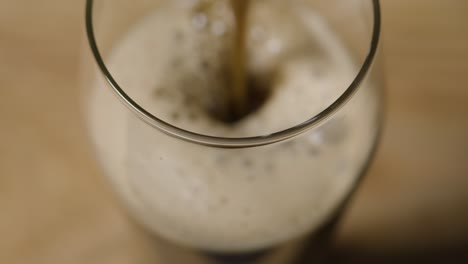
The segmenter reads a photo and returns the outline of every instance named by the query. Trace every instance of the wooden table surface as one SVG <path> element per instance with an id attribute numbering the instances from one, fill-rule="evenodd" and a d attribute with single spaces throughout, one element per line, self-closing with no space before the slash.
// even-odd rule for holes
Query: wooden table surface
<path id="1" fill-rule="evenodd" d="M 79 49 L 82 42 L 83 1 L 43 0 L 0 0 L 0 263 L 16 264 L 23 263 L 48 264 L 61 263 L 156 263 L 152 246 L 141 232 L 133 227 L 111 194 L 91 154 L 80 114 L 78 73 Z M 384 137 L 377 158 L 343 222 L 338 243 L 343 263 L 371 261 L 378 263 L 392 258 L 401 260 L 420 256 L 422 251 L 430 255 L 428 263 L 463 257 L 468 246 L 468 0 L 383 0 L 382 4 L 384 15 L 384 53 L 388 108 Z"/>

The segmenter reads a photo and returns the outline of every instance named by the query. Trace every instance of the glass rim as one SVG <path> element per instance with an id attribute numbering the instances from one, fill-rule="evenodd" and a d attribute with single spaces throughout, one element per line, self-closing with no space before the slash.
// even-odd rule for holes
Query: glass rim
<path id="1" fill-rule="evenodd" d="M 191 131 L 175 126 L 160 119 L 146 110 L 131 98 L 120 86 L 113 77 L 106 65 L 99 49 L 94 31 L 93 14 L 94 0 L 86 0 L 86 15 L 85 19 L 86 27 L 86 32 L 91 51 L 98 66 L 105 79 L 119 99 L 135 114 L 145 123 L 174 138 L 197 144 L 211 147 L 226 148 L 247 148 L 268 145 L 290 139 L 299 135 L 315 127 L 330 117 L 348 102 L 359 88 L 361 83 L 368 73 L 376 55 L 380 40 L 381 24 L 380 0 L 372 0 L 373 14 L 373 27 L 370 47 L 365 59 L 361 66 L 359 71 L 349 86 L 338 98 L 322 111 L 306 121 L 294 126 L 280 131 L 265 135 L 246 137 L 226 137 L 212 136 Z"/>

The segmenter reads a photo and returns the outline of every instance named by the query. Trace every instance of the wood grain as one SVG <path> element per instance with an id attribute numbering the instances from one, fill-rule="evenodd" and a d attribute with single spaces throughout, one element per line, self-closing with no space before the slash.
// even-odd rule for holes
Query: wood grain
<path id="1" fill-rule="evenodd" d="M 90 151 L 80 113 L 78 69 L 82 39 L 83 1 L 33 0 L 0 1 L 0 263 L 18 264 L 23 263 L 163 263 L 146 235 L 130 223 L 103 180 Z M 340 231 L 339 247 L 358 251 L 379 252 L 404 252 L 425 248 L 459 247 L 468 244 L 468 79 L 468 0 L 383 0 L 382 4 L 384 13 L 384 55 L 387 84 L 387 119 L 382 144 L 373 167 L 353 202 Z M 170 255 L 170 248 L 159 251 Z"/>

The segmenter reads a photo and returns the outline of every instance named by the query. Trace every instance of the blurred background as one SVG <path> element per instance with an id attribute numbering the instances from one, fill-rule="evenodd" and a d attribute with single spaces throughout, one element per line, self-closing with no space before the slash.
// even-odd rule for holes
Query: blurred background
<path id="1" fill-rule="evenodd" d="M 156 263 L 146 236 L 131 224 L 113 197 L 94 160 L 88 144 L 80 110 L 79 64 L 80 48 L 83 44 L 84 1 L 42 0 L 0 0 L 0 263 L 16 264 L 25 263 Z M 354 199 L 341 225 L 333 263 L 468 263 L 468 0 L 382 0 L 384 20 L 383 43 L 383 55 L 387 87 L 387 117 L 383 140 L 375 161 L 367 177 Z"/>

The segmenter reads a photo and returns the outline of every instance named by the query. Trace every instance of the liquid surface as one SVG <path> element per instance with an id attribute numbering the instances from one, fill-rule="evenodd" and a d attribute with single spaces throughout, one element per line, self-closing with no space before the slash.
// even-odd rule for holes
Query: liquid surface
<path id="1" fill-rule="evenodd" d="M 178 141 L 151 128 L 135 118 L 111 93 L 103 81 L 97 81 L 91 95 L 89 108 L 91 130 L 99 157 L 109 179 L 134 216 L 156 233 L 167 239 L 183 245 L 211 251 L 228 252 L 250 251 L 270 247 L 313 231 L 326 221 L 347 195 L 367 160 L 375 136 L 376 98 L 370 85 L 364 85 L 351 101 L 331 119 L 320 127 L 288 142 L 259 148 L 236 150 L 224 150 L 199 146 Z M 225 89 L 219 89 L 225 81 L 223 73 L 229 72 L 229 65 L 225 59 L 232 50 L 233 16 L 228 1 L 218 0 L 215 8 L 203 13 L 190 5 L 179 5 L 177 1 L 152 13 L 134 27 L 117 43 L 106 61 L 110 70 L 122 87 L 141 105 L 158 117 L 180 127 L 201 133 L 222 136 L 249 136 L 267 134 L 296 125 L 319 113 L 343 92 L 356 74 L 356 68 L 346 51 L 321 18 L 311 11 L 292 7 L 284 1 L 254 1 L 251 7 L 252 18 L 248 36 L 249 71 L 258 83 L 268 83 L 272 90 L 271 96 L 263 106 L 235 125 L 229 125 L 212 118 L 204 109 L 208 105 L 215 105 Z"/>

